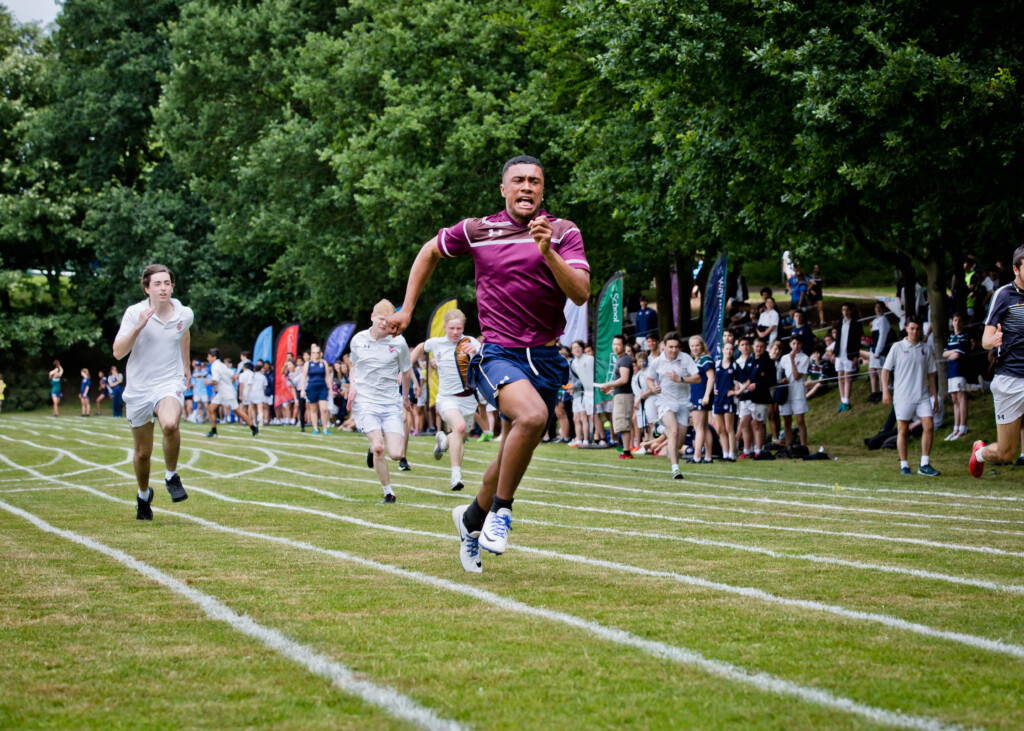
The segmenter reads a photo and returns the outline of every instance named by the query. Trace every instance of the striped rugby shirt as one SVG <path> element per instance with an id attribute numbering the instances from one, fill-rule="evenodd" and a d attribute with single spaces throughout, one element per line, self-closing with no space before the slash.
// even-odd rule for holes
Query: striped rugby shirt
<path id="1" fill-rule="evenodd" d="M 504 210 L 488 217 L 466 219 L 453 226 L 440 229 L 436 243 L 442 256 L 449 258 L 471 254 L 475 264 L 479 319 L 484 342 L 512 348 L 535 347 L 551 342 L 563 333 L 566 322 L 564 312 L 566 297 L 540 253 L 527 225 L 519 224 Z M 590 271 L 580 231 L 572 221 L 555 218 L 542 209 L 537 215 L 547 217 L 553 229 L 551 247 L 571 267 Z"/>
<path id="2" fill-rule="evenodd" d="M 998 352 L 995 375 L 1005 375 L 1016 378 L 1024 378 L 1024 292 L 1012 282 L 999 288 L 993 297 L 991 307 L 985 324 L 993 327 L 1002 325 L 1003 343 Z"/>

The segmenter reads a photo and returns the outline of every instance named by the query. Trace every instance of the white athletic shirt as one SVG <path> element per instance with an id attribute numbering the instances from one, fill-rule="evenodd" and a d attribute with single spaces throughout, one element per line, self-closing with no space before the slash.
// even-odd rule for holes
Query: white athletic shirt
<path id="1" fill-rule="evenodd" d="M 220 394 L 222 398 L 235 393 L 235 388 L 232 370 L 225 365 L 221 360 L 217 359 L 211 364 L 210 371 L 209 380 L 216 383 L 215 389 L 217 394 Z"/>
<path id="2" fill-rule="evenodd" d="M 400 375 L 410 370 L 412 366 L 410 350 L 404 337 L 388 335 L 379 340 L 374 340 L 369 329 L 356 333 L 351 342 L 350 349 L 350 357 L 354 367 L 352 379 L 356 389 L 355 406 L 373 405 L 388 406 L 401 405 L 401 394 L 398 380 Z"/>
<path id="3" fill-rule="evenodd" d="M 243 400 L 247 398 L 251 399 L 250 388 L 253 381 L 254 372 L 247 369 L 244 369 L 238 377 L 237 383 L 238 387 L 238 394 L 239 400 Z"/>
<path id="4" fill-rule="evenodd" d="M 167 322 L 160 321 L 154 313 L 134 342 L 127 361 L 126 372 L 127 385 L 123 396 L 129 400 L 134 396 L 146 394 L 161 387 L 172 386 L 183 388 L 186 373 L 182 359 L 180 342 L 194 321 L 194 311 L 171 298 L 172 313 Z M 148 298 L 129 307 L 125 312 L 115 340 L 130 334 L 144 311 L 151 307 Z"/>
<path id="5" fill-rule="evenodd" d="M 250 400 L 267 398 L 265 392 L 268 382 L 266 375 L 261 372 L 253 372 L 250 387 Z"/>
<path id="6" fill-rule="evenodd" d="M 808 371 L 810 360 L 808 356 L 802 352 L 795 355 L 796 365 L 796 370 L 799 375 L 804 377 L 797 381 L 794 379 L 798 376 L 793 371 L 791 360 L 791 356 L 788 352 L 780 358 L 780 364 L 783 375 L 788 381 L 789 401 L 793 401 L 806 399 L 806 375 Z"/>
<path id="7" fill-rule="evenodd" d="M 695 362 L 689 354 L 680 352 L 674 361 L 669 361 L 664 354 L 659 356 L 653 365 L 654 381 L 660 384 L 661 392 L 659 396 L 659 405 L 669 405 L 676 406 L 690 403 L 690 384 L 682 382 L 677 382 L 666 377 L 666 373 L 673 372 L 683 378 L 690 376 L 699 375 L 700 372 Z"/>
<path id="8" fill-rule="evenodd" d="M 778 335 L 780 320 L 779 312 L 774 309 L 762 312 L 758 320 L 757 326 L 762 329 L 773 326 L 774 328 L 768 336 L 768 343 L 769 345 L 777 339 Z"/>
<path id="9" fill-rule="evenodd" d="M 871 327 L 872 332 L 879 331 L 878 340 L 872 354 L 877 358 L 881 358 L 891 329 L 888 319 L 884 314 L 876 317 L 872 322 Z"/>
<path id="10" fill-rule="evenodd" d="M 425 343 L 424 348 L 425 352 L 433 354 L 439 380 L 438 394 L 450 396 L 463 393 L 466 389 L 459 374 L 455 352 L 457 344 L 450 341 L 446 336 L 429 338 Z M 475 349 L 479 349 L 480 343 L 477 339 L 469 336 L 471 346 Z"/>
<path id="11" fill-rule="evenodd" d="M 583 386 L 583 390 L 586 392 L 592 391 L 594 387 L 594 357 L 585 353 L 578 358 L 573 358 L 572 365 Z"/>
<path id="12" fill-rule="evenodd" d="M 932 347 L 923 342 L 913 345 L 905 338 L 892 347 L 882 368 L 893 372 L 893 399 L 896 404 L 915 404 L 930 398 L 927 385 L 927 375 L 938 372 Z"/>

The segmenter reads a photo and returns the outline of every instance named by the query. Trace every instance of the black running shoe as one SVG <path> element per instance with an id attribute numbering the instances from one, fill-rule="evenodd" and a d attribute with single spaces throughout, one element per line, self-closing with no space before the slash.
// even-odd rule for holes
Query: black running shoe
<path id="1" fill-rule="evenodd" d="M 370 469 L 374 469 L 374 459 L 372 449 L 372 448 L 368 448 L 366 461 L 367 465 Z"/>
<path id="2" fill-rule="evenodd" d="M 1018 466 L 1019 467 L 1024 466 L 1024 455 L 1021 455 L 1014 464 L 1014 466 Z"/>
<path id="3" fill-rule="evenodd" d="M 391 504 L 396 503 L 396 497 L 393 493 L 389 493 L 384 495 L 384 502 Z"/>
<path id="4" fill-rule="evenodd" d="M 205 436 L 209 438 L 216 437 L 218 436 L 216 429 L 211 429 Z"/>
<path id="5" fill-rule="evenodd" d="M 169 480 L 165 480 L 165 485 L 174 503 L 181 502 L 188 499 L 188 495 L 182 485 L 179 475 L 175 474 Z"/>
<path id="6" fill-rule="evenodd" d="M 153 520 L 153 515 L 151 505 L 154 495 L 152 488 L 149 489 L 150 495 L 149 500 L 144 500 L 140 497 L 137 496 L 137 520 Z"/>
<path id="7" fill-rule="evenodd" d="M 449 486 L 452 491 L 460 491 L 464 489 L 464 485 L 462 481 L 456 481 Z"/>
<path id="8" fill-rule="evenodd" d="M 402 471 L 410 471 L 411 469 L 410 465 L 408 464 L 407 459 L 404 457 L 399 460 L 399 469 Z"/>
<path id="9" fill-rule="evenodd" d="M 250 427 L 253 437 L 255 438 L 257 437 L 259 432 L 259 428 L 254 425 L 250 426 Z"/>

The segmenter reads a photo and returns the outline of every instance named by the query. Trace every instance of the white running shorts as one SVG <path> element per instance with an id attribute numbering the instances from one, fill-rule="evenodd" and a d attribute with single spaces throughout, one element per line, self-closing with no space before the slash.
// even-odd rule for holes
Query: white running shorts
<path id="1" fill-rule="evenodd" d="M 165 398 L 175 398 L 183 410 L 184 402 L 182 386 L 167 385 L 153 390 L 145 394 L 128 396 L 124 399 L 126 415 L 130 426 L 134 428 L 143 427 L 156 419 L 155 408 Z"/>
<path id="2" fill-rule="evenodd" d="M 658 421 L 662 421 L 665 415 L 669 413 L 673 413 L 680 428 L 685 429 L 689 422 L 690 408 L 689 403 L 659 403 L 657 409 Z"/>
<path id="3" fill-rule="evenodd" d="M 950 393 L 956 393 L 966 391 L 966 378 L 961 376 L 962 377 L 957 377 L 949 378 L 947 384 L 949 394 Z"/>
<path id="4" fill-rule="evenodd" d="M 585 390 L 581 392 L 574 392 L 572 400 L 572 411 L 574 414 L 579 413 L 584 413 L 589 416 L 594 413 L 594 392 Z"/>
<path id="5" fill-rule="evenodd" d="M 401 405 L 387 406 L 368 404 L 361 407 L 358 403 L 358 396 L 353 411 L 357 429 L 362 433 L 367 434 L 372 431 L 377 430 L 383 432 L 404 435 L 404 422 L 402 409 Z"/>
<path id="6" fill-rule="evenodd" d="M 904 421 L 912 421 L 916 418 L 929 418 L 934 416 L 932 400 L 930 397 L 917 402 L 905 402 L 894 401 L 894 409 L 897 420 Z"/>
<path id="7" fill-rule="evenodd" d="M 993 396 L 996 424 L 1010 424 L 1024 416 L 1024 379 L 1002 374 L 996 376 L 991 383 L 991 388 Z"/>
<path id="8" fill-rule="evenodd" d="M 224 406 L 236 411 L 239 407 L 239 404 L 236 393 L 232 390 L 224 392 L 219 391 L 215 393 L 210 401 L 212 405 Z"/>
<path id="9" fill-rule="evenodd" d="M 838 373 L 852 373 L 857 371 L 858 367 L 853 360 L 843 357 L 836 356 L 835 362 L 835 366 Z"/>
<path id="10" fill-rule="evenodd" d="M 790 398 L 787 402 L 779 405 L 779 412 L 780 416 L 795 416 L 807 413 L 809 409 L 806 398 L 800 399 L 796 399 Z"/>
<path id="11" fill-rule="evenodd" d="M 436 400 L 435 407 L 437 413 L 443 417 L 448 412 L 454 410 L 458 411 L 465 419 L 471 419 L 476 412 L 478 403 L 473 394 L 466 396 L 438 395 Z"/>

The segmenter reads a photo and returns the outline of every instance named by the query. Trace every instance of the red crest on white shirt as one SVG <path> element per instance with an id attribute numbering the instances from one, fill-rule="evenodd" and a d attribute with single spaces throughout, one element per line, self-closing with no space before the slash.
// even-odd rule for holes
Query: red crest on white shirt
<path id="1" fill-rule="evenodd" d="M 177 331 L 179 332 L 183 331 L 184 327 L 184 325 L 183 321 L 179 321 L 178 325 L 177 326 Z"/>

